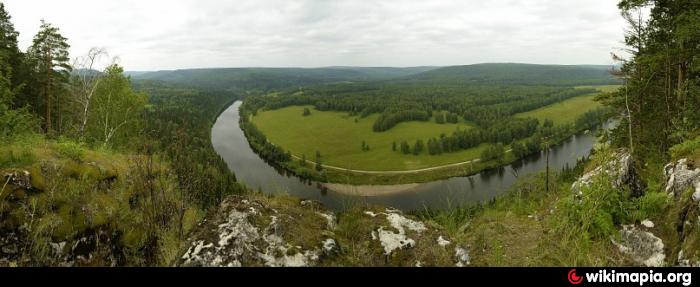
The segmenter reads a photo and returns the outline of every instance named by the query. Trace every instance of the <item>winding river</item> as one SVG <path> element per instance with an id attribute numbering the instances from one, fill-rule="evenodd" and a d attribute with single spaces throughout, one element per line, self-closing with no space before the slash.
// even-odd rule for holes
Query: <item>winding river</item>
<path id="1" fill-rule="evenodd" d="M 437 208 L 487 201 L 503 193 L 520 177 L 543 171 L 546 164 L 544 153 L 531 156 L 499 169 L 489 170 L 467 177 L 458 177 L 426 183 L 401 186 L 401 192 L 391 192 L 373 196 L 352 195 L 352 188 L 327 188 L 318 183 L 306 182 L 282 170 L 277 169 L 264 161 L 251 149 L 243 132 L 239 126 L 239 108 L 242 102 L 237 101 L 220 114 L 212 129 L 212 144 L 217 153 L 221 155 L 238 180 L 250 188 L 268 193 L 287 193 L 297 197 L 316 200 L 321 202 L 331 209 L 338 210 L 351 203 L 372 203 L 395 207 L 404 210 L 414 210 L 426 207 Z M 588 156 L 596 140 L 591 132 L 573 136 L 550 151 L 550 168 L 557 171 L 567 165 L 574 166 L 578 158 Z"/>

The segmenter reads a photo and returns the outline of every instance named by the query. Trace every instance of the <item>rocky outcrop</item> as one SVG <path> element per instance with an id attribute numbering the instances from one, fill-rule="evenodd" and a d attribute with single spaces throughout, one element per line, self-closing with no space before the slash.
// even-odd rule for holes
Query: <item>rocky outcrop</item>
<path id="1" fill-rule="evenodd" d="M 620 188 L 624 186 L 629 187 L 633 196 L 638 196 L 644 193 L 644 186 L 634 165 L 631 155 L 625 151 L 620 151 L 613 154 L 611 159 L 604 164 L 585 174 L 572 184 L 571 190 L 576 196 L 581 196 L 583 187 L 590 186 L 597 177 L 603 174 L 612 177 L 612 186 L 615 188 Z"/>
<path id="2" fill-rule="evenodd" d="M 204 223 L 201 232 L 192 237 L 190 246 L 179 262 L 180 266 L 225 266 L 229 267 L 252 266 L 287 266 L 291 267 L 308 266 L 314 266 L 322 256 L 333 253 L 337 246 L 334 239 L 328 238 L 318 242 L 309 242 L 309 248 L 292 244 L 284 238 L 283 233 L 289 224 L 295 224 L 295 219 L 268 207 L 259 202 L 251 201 L 238 197 L 232 197 L 224 201 L 216 217 Z M 327 218 L 319 216 L 319 221 Z"/>
<path id="3" fill-rule="evenodd" d="M 644 230 L 634 225 L 624 225 L 622 230 L 620 232 L 620 242 L 613 240 L 613 243 L 619 248 L 620 252 L 628 256 L 635 264 L 650 267 L 659 267 L 664 265 L 666 256 L 664 252 L 664 244 L 661 239 L 650 232 Z"/>
<path id="4" fill-rule="evenodd" d="M 470 262 L 468 250 L 450 242 L 435 224 L 421 221 L 394 209 L 362 208 L 344 212 L 338 217 L 316 202 L 306 200 L 245 198 L 233 196 L 225 200 L 214 216 L 202 222 L 195 233 L 190 236 L 187 249 L 175 265 L 182 266 L 219 266 L 223 267 L 254 266 L 341 266 L 350 265 L 373 266 L 467 266 Z"/>
<path id="5" fill-rule="evenodd" d="M 381 226 L 375 231 L 371 232 L 372 239 L 379 241 L 384 249 L 385 255 L 391 255 L 394 250 L 408 248 L 412 247 L 416 244 L 414 239 L 408 237 L 407 231 L 411 231 L 418 235 L 427 229 L 424 224 L 407 218 L 401 215 L 398 210 L 387 209 L 385 213 L 376 214 L 370 211 L 364 213 L 371 217 L 384 216 L 392 228 L 388 228 L 387 226 Z"/>
<path id="6" fill-rule="evenodd" d="M 677 233 L 677 247 L 673 250 L 678 252 L 675 261 L 675 265 L 679 266 L 694 267 L 700 266 L 700 168 L 697 168 L 693 162 L 686 159 L 681 159 L 665 165 L 664 170 L 666 181 L 665 190 L 670 199 L 671 209 L 674 213 L 672 218 L 676 218 L 676 221 L 672 223 Z"/>
<path id="7" fill-rule="evenodd" d="M 698 168 L 689 163 L 687 159 L 681 159 L 677 161 L 667 164 L 664 168 L 664 173 L 667 181 L 665 189 L 667 193 L 677 196 L 689 188 L 694 188 L 693 199 L 696 201 L 700 201 L 700 168 Z"/>

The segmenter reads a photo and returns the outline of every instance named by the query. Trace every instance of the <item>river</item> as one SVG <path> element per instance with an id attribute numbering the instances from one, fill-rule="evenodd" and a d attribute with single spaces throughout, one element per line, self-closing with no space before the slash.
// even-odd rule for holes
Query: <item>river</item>
<path id="1" fill-rule="evenodd" d="M 332 210 L 339 210 L 350 204 L 369 203 L 391 206 L 405 211 L 420 209 L 425 207 L 440 208 L 462 204 L 469 204 L 487 201 L 503 193 L 520 177 L 543 171 L 546 165 L 545 153 L 536 154 L 499 169 L 489 170 L 467 177 L 457 177 L 420 184 L 412 185 L 401 192 L 375 196 L 367 196 L 351 195 L 321 187 L 319 183 L 306 182 L 284 171 L 271 166 L 258 156 L 250 147 L 244 134 L 239 125 L 239 108 L 242 102 L 237 101 L 220 114 L 212 129 L 212 144 L 217 153 L 221 155 L 238 180 L 250 188 L 268 193 L 286 193 L 300 198 L 318 200 Z M 573 168 L 577 159 L 590 154 L 596 139 L 593 133 L 582 133 L 572 137 L 560 144 L 550 149 L 550 170 L 559 170 L 567 164 Z"/>

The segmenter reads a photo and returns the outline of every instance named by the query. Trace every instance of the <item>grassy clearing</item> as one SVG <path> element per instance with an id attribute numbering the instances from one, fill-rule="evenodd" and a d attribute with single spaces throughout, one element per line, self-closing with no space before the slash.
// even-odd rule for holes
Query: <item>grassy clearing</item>
<path id="1" fill-rule="evenodd" d="M 614 91 L 620 88 L 622 86 L 620 85 L 598 85 L 592 86 L 588 85 L 590 86 L 580 86 L 574 87 L 578 89 L 583 89 L 590 88 L 600 90 L 598 91 L 603 92 L 605 93 Z"/>
<path id="2" fill-rule="evenodd" d="M 526 118 L 528 117 L 537 119 L 542 123 L 547 119 L 552 120 L 556 125 L 560 124 L 573 123 L 578 118 L 586 112 L 600 106 L 600 103 L 594 101 L 595 94 L 576 97 L 538 109 L 526 112 L 517 114 L 516 117 Z"/>
<path id="3" fill-rule="evenodd" d="M 320 151 L 323 164 L 352 169 L 376 171 L 399 170 L 413 170 L 472 160 L 479 157 L 486 145 L 476 148 L 453 153 L 432 156 L 425 153 L 418 155 L 406 155 L 392 149 L 392 142 L 400 143 L 403 139 L 413 145 L 418 138 L 424 141 L 431 137 L 439 137 L 441 133 L 450 134 L 456 129 L 470 129 L 470 125 L 465 123 L 451 124 L 437 124 L 433 120 L 426 122 L 403 122 L 388 131 L 378 133 L 372 131 L 372 124 L 379 115 L 375 114 L 366 118 L 350 117 L 347 113 L 318 111 L 309 106 L 294 106 L 276 110 L 259 112 L 251 121 L 266 135 L 271 142 L 282 147 L 297 156 L 305 155 L 308 160 L 314 160 L 316 150 Z M 361 147 L 363 139 L 370 147 L 370 151 L 363 151 Z M 302 116 L 304 108 L 311 108 L 311 116 Z"/>
<path id="4" fill-rule="evenodd" d="M 591 94 L 573 98 L 534 110 L 518 114 L 515 116 L 524 118 L 528 117 L 535 118 L 542 122 L 546 119 L 552 120 L 556 124 L 562 124 L 571 123 L 588 111 L 601 106 L 601 104 L 593 100 L 597 94 Z M 597 89 L 601 92 L 610 92 L 619 88 L 619 85 L 604 85 L 602 86 L 580 86 L 575 88 L 590 88 Z"/>

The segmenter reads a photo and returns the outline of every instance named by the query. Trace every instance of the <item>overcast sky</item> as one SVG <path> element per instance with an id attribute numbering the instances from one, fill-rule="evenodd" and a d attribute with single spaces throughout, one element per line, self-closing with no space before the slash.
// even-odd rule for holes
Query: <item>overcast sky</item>
<path id="1" fill-rule="evenodd" d="M 214 67 L 258 67 L 385 66 L 452 65 L 491 62 L 515 62 L 549 64 L 611 64 L 610 52 L 620 49 L 624 25 L 616 7 L 617 0 L 537 0 L 367 1 L 356 0 L 342 1 L 298 1 L 282 0 L 278 1 L 164 0 L 0 0 L 5 3 L 20 34 L 20 44 L 23 49 L 29 46 L 42 18 L 55 25 L 69 41 L 72 57 L 84 54 L 93 46 L 106 48 L 112 56 L 118 56 L 127 70 L 151 70 Z"/>

